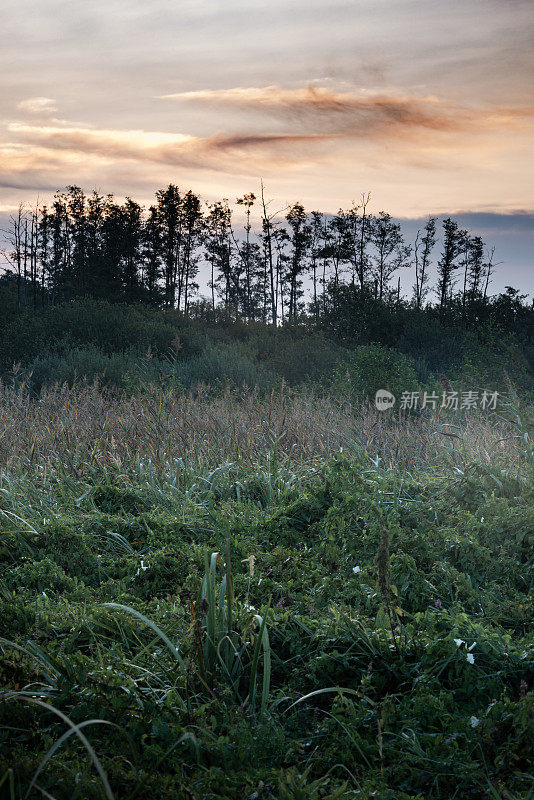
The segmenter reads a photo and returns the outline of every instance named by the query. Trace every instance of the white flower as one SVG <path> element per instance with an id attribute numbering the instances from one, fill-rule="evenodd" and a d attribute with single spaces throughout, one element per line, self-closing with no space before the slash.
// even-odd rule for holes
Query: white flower
<path id="1" fill-rule="evenodd" d="M 354 574 L 358 574 L 361 570 L 360 566 L 354 566 L 352 570 Z"/>
<path id="2" fill-rule="evenodd" d="M 457 646 L 457 647 L 461 647 L 462 644 L 465 644 L 465 642 L 464 640 L 455 638 L 454 641 Z"/>
<path id="3" fill-rule="evenodd" d="M 478 726 L 480 722 L 480 721 L 477 717 L 473 716 L 471 716 L 470 720 L 470 724 L 472 728 L 474 728 Z"/>
<path id="4" fill-rule="evenodd" d="M 476 640 L 468 649 L 469 653 L 476 645 Z"/>
<path id="5" fill-rule="evenodd" d="M 149 565 L 146 565 L 145 566 L 143 558 L 142 560 L 141 558 L 140 567 L 138 567 L 137 571 L 134 577 L 137 577 L 140 573 L 141 569 L 142 571 L 146 571 L 149 567 Z"/>
<path id="6" fill-rule="evenodd" d="M 468 653 L 466 657 L 467 661 L 471 664 L 474 664 L 474 658 L 473 654 L 469 653 Z"/>

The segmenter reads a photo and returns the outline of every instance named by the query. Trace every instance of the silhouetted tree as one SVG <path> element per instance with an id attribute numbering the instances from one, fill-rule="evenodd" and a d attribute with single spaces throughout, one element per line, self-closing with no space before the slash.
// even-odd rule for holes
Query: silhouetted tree
<path id="1" fill-rule="evenodd" d="M 462 250 L 463 242 L 463 232 L 459 230 L 457 223 L 450 218 L 443 220 L 443 247 L 441 256 L 438 262 L 438 273 L 439 277 L 438 286 L 439 304 L 441 312 L 443 313 L 451 297 L 453 285 L 453 276 L 454 272 L 459 266 L 457 259 Z"/>
<path id="2" fill-rule="evenodd" d="M 191 297 L 199 289 L 195 279 L 198 272 L 198 263 L 197 250 L 202 240 L 202 225 L 203 221 L 200 198 L 189 190 L 182 199 L 181 210 L 183 220 L 181 225 L 182 235 L 182 244 L 181 251 L 178 255 L 178 275 L 177 296 L 178 308 L 182 310 L 187 314 Z"/>
<path id="3" fill-rule="evenodd" d="M 253 262 L 250 238 L 251 228 L 251 210 L 256 198 L 253 193 L 248 193 L 241 198 L 236 199 L 236 203 L 245 207 L 246 222 L 245 223 L 245 240 L 242 246 L 237 246 L 238 253 L 243 263 L 245 277 L 244 298 L 243 309 L 245 318 L 250 320 L 253 316 L 252 286 L 253 274 Z"/>
<path id="4" fill-rule="evenodd" d="M 390 281 L 394 274 L 400 269 L 408 266 L 411 248 L 405 244 L 400 225 L 392 220 L 391 216 L 383 211 L 370 222 L 370 239 L 375 249 L 375 253 L 372 259 L 372 273 L 375 279 L 377 288 L 375 294 L 380 300 L 384 299 Z"/>
<path id="5" fill-rule="evenodd" d="M 307 216 L 304 208 L 300 203 L 296 203 L 289 210 L 286 217 L 290 230 L 289 240 L 291 251 L 288 261 L 288 269 L 287 280 L 289 288 L 288 320 L 295 321 L 299 308 L 299 301 L 302 294 L 302 278 L 307 268 L 307 253 L 311 238 L 311 228 L 307 221 Z"/>
<path id="6" fill-rule="evenodd" d="M 205 219 L 205 246 L 207 257 L 211 267 L 211 276 L 210 285 L 212 296 L 212 307 L 215 308 L 215 290 L 217 289 L 226 308 L 232 307 L 237 308 L 239 304 L 240 287 L 233 268 L 232 262 L 231 217 L 232 213 L 227 201 L 216 201 L 208 207 L 209 211 Z"/>
<path id="7" fill-rule="evenodd" d="M 148 212 L 148 216 L 143 229 L 142 258 L 142 279 L 148 301 L 151 305 L 158 306 L 163 303 L 163 295 L 160 284 L 162 273 L 161 261 L 163 251 L 162 234 L 160 226 L 158 211 L 155 205 L 151 205 Z"/>
<path id="8" fill-rule="evenodd" d="M 401 319 L 404 307 L 398 272 L 410 262 L 411 249 L 404 241 L 400 224 L 383 211 L 377 217 L 369 213 L 370 194 L 363 194 L 359 203 L 330 217 L 316 210 L 308 214 L 300 202 L 277 212 L 270 210 L 262 182 L 259 209 L 262 230 L 254 230 L 253 217 L 257 197 L 250 192 L 235 200 L 245 211 L 244 230 L 236 235 L 232 227 L 232 210 L 226 200 L 212 203 L 204 214 L 200 198 L 191 191 L 182 192 L 174 183 L 156 192 L 156 201 L 146 210 L 130 197 L 121 203 L 111 195 L 104 197 L 95 191 L 88 195 L 74 184 L 56 193 L 51 203 L 31 210 L 22 206 L 11 216 L 4 255 L 11 277 L 3 285 L 11 301 L 21 310 L 69 301 L 84 295 L 115 301 L 138 302 L 178 309 L 187 315 L 205 306 L 194 301 L 199 288 L 198 275 L 202 263 L 210 266 L 211 311 L 219 303 L 243 320 L 294 324 L 304 310 L 306 296 L 311 300 L 309 311 L 318 326 L 328 317 L 331 321 L 342 298 L 344 310 L 360 314 L 360 323 L 374 329 L 375 321 L 386 307 Z M 487 252 L 481 237 L 459 229 L 454 219 L 443 219 L 443 241 L 438 263 L 437 306 L 428 305 L 425 311 L 440 317 L 440 324 L 456 324 L 457 319 L 471 328 L 497 326 L 496 308 L 505 312 L 508 325 L 516 325 L 521 313 L 512 316 L 513 297 L 506 295 L 497 302 L 487 295 L 494 267 L 494 250 Z M 422 231 L 418 231 L 414 246 L 415 280 L 412 306 L 421 311 L 428 294 L 432 252 L 436 242 L 436 219 L 430 216 Z M 455 290 L 455 275 L 464 277 L 459 290 Z"/>
<path id="9" fill-rule="evenodd" d="M 414 297 L 415 304 L 417 308 L 421 308 L 429 291 L 429 269 L 431 261 L 431 254 L 436 242 L 436 219 L 430 216 L 421 234 L 419 230 L 417 232 L 414 249 L 415 274 Z"/>
<path id="10" fill-rule="evenodd" d="M 270 306 L 271 321 L 276 327 L 278 319 L 278 275 L 275 266 L 274 219 L 276 215 L 268 212 L 269 201 L 265 200 L 263 180 L 261 186 L 262 222 L 262 240 L 265 266 L 265 270 L 267 277 L 266 282 L 268 286 L 268 290 Z"/>
<path id="11" fill-rule="evenodd" d="M 164 272 L 164 302 L 167 307 L 174 307 L 176 296 L 177 273 L 182 243 L 182 218 L 181 209 L 182 199 L 178 187 L 170 183 L 167 188 L 156 193 L 158 216 L 161 231 L 162 253 Z"/>

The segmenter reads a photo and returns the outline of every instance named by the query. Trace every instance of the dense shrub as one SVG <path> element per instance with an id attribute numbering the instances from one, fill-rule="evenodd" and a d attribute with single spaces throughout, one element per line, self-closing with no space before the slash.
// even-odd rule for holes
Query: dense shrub
<path id="1" fill-rule="evenodd" d="M 96 379 L 105 384 L 117 387 L 124 385 L 129 374 L 133 374 L 138 367 L 139 359 L 135 353 L 116 353 L 108 354 L 96 347 L 89 346 L 82 348 L 73 348 L 64 353 L 53 353 L 38 356 L 30 362 L 24 374 L 28 383 L 34 391 L 39 392 L 43 386 L 56 382 L 73 386 L 76 382 L 86 380 L 90 382 Z"/>
<path id="2" fill-rule="evenodd" d="M 334 378 L 335 388 L 343 393 L 352 397 L 363 397 L 372 401 L 378 389 L 386 389 L 394 394 L 397 399 L 401 397 L 402 391 L 414 391 L 420 388 L 415 365 L 412 359 L 389 348 L 377 345 L 363 345 L 358 347 L 342 362 L 336 367 Z"/>
<path id="3" fill-rule="evenodd" d="M 144 354 L 149 348 L 157 355 L 164 355 L 177 345 L 183 355 L 191 355 L 201 347 L 201 340 L 184 321 L 175 317 L 172 321 L 163 314 L 149 307 L 117 304 L 86 299 L 33 312 L 25 312 L 10 319 L 3 329 L 2 369 L 8 369 L 16 362 L 26 364 L 36 357 L 47 355 L 51 352 L 64 354 L 73 348 L 95 347 L 109 355 L 133 350 Z"/>
<path id="4" fill-rule="evenodd" d="M 135 393 L 148 384 L 166 381 L 175 386 L 188 388 L 201 383 L 257 386 L 262 389 L 274 388 L 282 378 L 292 386 L 316 384 L 321 389 L 331 384 L 333 372 L 337 388 L 370 397 L 380 385 L 400 389 L 435 387 L 436 376 L 443 373 L 456 389 L 486 389 L 509 393 L 509 379 L 525 397 L 534 390 L 532 355 L 527 331 L 523 337 L 516 330 L 501 332 L 498 324 L 465 330 L 446 316 L 441 321 L 435 309 L 415 310 L 402 302 L 392 307 L 346 286 L 339 296 L 334 295 L 317 319 L 304 318 L 297 324 L 277 328 L 257 322 L 246 323 L 227 312 L 198 305 L 189 319 L 174 310 L 159 311 L 148 306 L 115 304 L 87 299 L 16 315 L 11 309 L 0 322 L 0 375 L 9 381 L 12 366 L 22 364 L 24 376 L 31 370 L 33 378 L 25 383 L 36 390 L 55 381 L 72 384 L 77 380 L 99 378 L 104 384 Z"/>
<path id="5" fill-rule="evenodd" d="M 186 387 L 192 387 L 199 383 L 212 384 L 224 384 L 228 382 L 230 385 L 266 388 L 274 385 L 277 376 L 267 367 L 254 361 L 247 347 L 239 342 L 232 343 L 208 345 L 198 354 L 188 359 L 176 360 L 173 364 L 171 373 L 174 379 Z"/>

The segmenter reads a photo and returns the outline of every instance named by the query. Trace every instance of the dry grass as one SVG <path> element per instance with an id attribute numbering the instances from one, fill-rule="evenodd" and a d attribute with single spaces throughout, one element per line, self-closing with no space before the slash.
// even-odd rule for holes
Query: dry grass
<path id="1" fill-rule="evenodd" d="M 148 458 L 159 467 L 178 459 L 195 466 L 210 468 L 229 460 L 239 460 L 244 463 L 262 463 L 274 449 L 297 463 L 310 463 L 340 450 L 381 460 L 384 466 L 395 466 L 405 470 L 437 467 L 473 458 L 484 463 L 502 464 L 509 467 L 519 464 L 520 457 L 512 430 L 499 415 L 473 411 L 445 418 L 436 414 L 409 418 L 380 414 L 374 408 L 310 394 L 295 394 L 283 389 L 266 396 L 250 391 L 212 396 L 206 388 L 185 395 L 159 390 L 132 397 L 116 397 L 92 384 L 71 388 L 56 385 L 44 390 L 38 400 L 25 393 L 0 386 L 0 466 L 23 470 L 46 466 L 79 469 L 85 464 L 103 463 L 118 466 Z"/>

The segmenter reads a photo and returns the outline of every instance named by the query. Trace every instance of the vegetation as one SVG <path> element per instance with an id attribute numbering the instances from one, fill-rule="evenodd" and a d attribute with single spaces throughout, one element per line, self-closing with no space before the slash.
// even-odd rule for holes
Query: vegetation
<path id="1" fill-rule="evenodd" d="M 358 204 L 333 216 L 305 210 L 299 202 L 275 214 L 262 189 L 260 198 L 249 192 L 235 204 L 245 222 L 237 230 L 233 210 L 226 201 L 205 206 L 197 195 L 172 184 L 156 193 L 155 203 L 146 210 L 129 198 L 123 203 L 72 186 L 56 195 L 50 207 L 20 208 L 11 220 L 4 257 L 7 268 L 0 280 L 0 374 L 6 376 L 15 364 L 32 374 L 31 388 L 37 392 L 44 383 L 102 376 L 106 383 L 131 392 L 142 382 L 162 375 L 185 388 L 220 381 L 271 389 L 281 378 L 293 385 L 314 381 L 329 386 L 336 367 L 352 360 L 355 348 L 382 346 L 408 357 L 396 366 L 423 385 L 443 374 L 464 380 L 475 388 L 490 380 L 494 391 L 502 388 L 503 367 L 521 390 L 531 390 L 534 367 L 534 307 L 514 287 L 492 296 L 491 281 L 495 267 L 493 250 L 450 218 L 444 220 L 440 237 L 436 219 L 431 217 L 412 245 L 405 241 L 400 225 L 386 213 L 370 214 L 368 194 Z M 412 298 L 401 295 L 400 274 L 410 269 L 415 278 Z M 200 296 L 200 272 L 207 278 L 208 298 Z M 375 350 L 375 374 L 382 358 Z M 432 271 L 437 272 L 437 285 L 431 286 Z"/>
<path id="2" fill-rule="evenodd" d="M 187 318 L 175 311 L 159 311 L 139 304 L 131 306 L 87 299 L 36 311 L 6 312 L 0 322 L 0 375 L 8 385 L 22 385 L 34 392 L 55 381 L 69 384 L 99 378 L 106 386 L 132 393 L 148 383 L 191 389 L 202 383 L 211 385 L 211 392 L 222 385 L 258 387 L 265 391 L 278 386 L 281 380 L 295 387 L 307 384 L 343 388 L 348 369 L 359 395 L 373 396 L 379 384 L 401 390 L 436 385 L 440 374 L 455 378 L 464 388 L 507 390 L 504 369 L 522 394 L 533 392 L 534 311 L 510 296 L 498 296 L 487 307 L 486 321 L 474 330 L 464 328 L 457 319 L 441 320 L 435 309 L 418 310 L 406 305 L 394 306 L 347 287 L 330 299 L 319 324 L 309 317 L 294 325 L 275 328 L 263 323 L 246 323 L 220 308 L 213 312 L 200 307 L 196 316 Z"/>
<path id="3" fill-rule="evenodd" d="M 534 479 L 533 420 L 534 310 L 515 289 L 489 296 L 492 261 L 482 242 L 445 219 L 436 304 L 428 302 L 429 270 L 437 236 L 433 218 L 410 249 L 390 216 L 368 214 L 368 200 L 331 218 L 292 206 L 281 223 L 261 197 L 262 233 L 254 235 L 251 223 L 252 193 L 238 200 L 246 216 L 243 236 L 236 236 L 226 202 L 203 209 L 197 196 L 169 186 L 146 213 L 130 199 L 123 204 L 70 187 L 52 206 L 13 218 L 10 271 L 0 280 L 0 562 L 0 796 L 8 798 L 218 798 L 260 800 L 359 798 L 406 800 L 465 798 L 525 800 L 533 797 L 534 671 L 533 609 Z M 393 280 L 414 259 L 414 297 L 405 300 Z M 198 300 L 196 278 L 202 258 L 211 268 L 210 299 Z M 372 401 L 380 388 L 396 395 L 396 407 L 379 412 Z M 494 406 L 463 407 L 463 397 L 500 395 Z"/>
<path id="4" fill-rule="evenodd" d="M 213 312 L 218 304 L 245 320 L 277 324 L 297 322 L 310 300 L 316 321 L 331 295 L 348 286 L 379 302 L 401 301 L 400 273 L 410 267 L 414 270 L 413 307 L 424 310 L 434 290 L 441 319 L 452 311 L 470 328 L 480 323 L 490 297 L 491 280 L 495 267 L 493 250 L 451 218 L 443 219 L 439 254 L 435 252 L 438 240 L 437 219 L 431 216 L 412 244 L 406 242 L 399 222 L 383 211 L 376 215 L 369 212 L 370 194 L 363 194 L 359 203 L 334 215 L 306 211 L 300 202 L 274 213 L 261 185 L 261 197 L 249 193 L 236 200 L 244 225 L 236 231 L 233 209 L 226 200 L 205 205 L 197 194 L 172 184 L 156 192 L 155 201 L 147 210 L 129 197 L 122 204 L 112 196 L 103 197 L 95 191 L 88 195 L 76 185 L 56 194 L 50 205 L 22 206 L 11 216 L 4 253 L 14 303 L 18 309 L 44 307 L 86 297 L 175 309 L 190 317 L 198 303 L 200 266 L 208 270 L 209 305 Z M 433 262 L 439 275 L 436 287 L 430 283 Z"/>
<path id="5" fill-rule="evenodd" d="M 378 798 L 530 798 L 533 728 L 532 553 L 534 456 L 527 412 L 503 402 L 500 412 L 423 413 L 405 417 L 378 413 L 364 404 L 304 391 L 190 393 L 146 385 L 141 393 L 117 396 L 94 385 L 52 386 L 34 398 L 18 386 L 3 388 L 0 493 L 2 579 L 0 585 L 2 691 L 0 769 L 3 797 L 27 797 Z"/>

